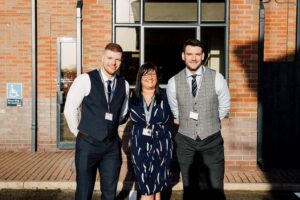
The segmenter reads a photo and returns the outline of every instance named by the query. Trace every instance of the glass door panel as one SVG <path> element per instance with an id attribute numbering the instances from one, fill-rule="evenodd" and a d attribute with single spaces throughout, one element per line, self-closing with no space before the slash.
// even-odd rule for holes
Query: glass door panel
<path id="1" fill-rule="evenodd" d="M 70 87 L 76 77 L 77 73 L 76 62 L 76 40 L 73 38 L 58 38 L 57 47 L 58 51 L 57 56 L 58 61 L 57 86 L 57 126 L 58 146 L 61 148 L 65 148 L 74 147 L 75 136 L 71 133 L 69 129 L 63 113 L 67 94 Z"/>

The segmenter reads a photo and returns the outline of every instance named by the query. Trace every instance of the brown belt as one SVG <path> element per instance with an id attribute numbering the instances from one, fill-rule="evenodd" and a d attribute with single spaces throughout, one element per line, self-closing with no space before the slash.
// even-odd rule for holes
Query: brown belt
<path id="1" fill-rule="evenodd" d="M 80 132 L 78 133 L 82 136 L 88 136 L 88 134 L 83 132 Z"/>

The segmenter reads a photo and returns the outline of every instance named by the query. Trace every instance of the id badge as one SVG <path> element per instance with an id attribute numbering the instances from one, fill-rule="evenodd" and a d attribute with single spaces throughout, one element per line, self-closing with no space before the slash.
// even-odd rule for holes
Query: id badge
<path id="1" fill-rule="evenodd" d="M 152 134 L 152 130 L 147 128 L 143 128 L 143 133 L 142 134 L 146 136 L 151 136 Z"/>
<path id="2" fill-rule="evenodd" d="M 111 113 L 105 113 L 105 119 L 111 121 L 112 121 L 113 117 L 113 114 Z"/>
<path id="3" fill-rule="evenodd" d="M 198 113 L 191 111 L 189 117 L 189 118 L 194 120 L 198 120 Z"/>

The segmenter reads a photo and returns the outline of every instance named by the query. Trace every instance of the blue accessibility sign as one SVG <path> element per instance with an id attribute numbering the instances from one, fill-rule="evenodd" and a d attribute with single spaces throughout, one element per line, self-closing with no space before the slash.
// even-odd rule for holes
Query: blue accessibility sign
<path id="1" fill-rule="evenodd" d="M 7 106 L 22 106 L 23 98 L 22 87 L 22 83 L 7 83 L 7 89 L 6 87 L 7 95 Z"/>

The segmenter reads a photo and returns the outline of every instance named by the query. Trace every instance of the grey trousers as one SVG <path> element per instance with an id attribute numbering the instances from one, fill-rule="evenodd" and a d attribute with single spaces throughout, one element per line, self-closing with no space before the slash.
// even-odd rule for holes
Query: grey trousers
<path id="1" fill-rule="evenodd" d="M 215 195 L 207 199 L 225 199 L 223 190 L 224 188 L 224 142 L 220 132 L 218 132 L 202 140 L 199 138 L 195 140 L 179 133 L 175 136 L 176 148 L 176 152 L 183 180 L 184 192 L 185 199 L 193 199 L 201 189 L 206 191 L 206 195 Z M 204 175 L 206 183 L 205 188 L 201 188 L 200 179 L 200 174 L 205 174 Z M 200 173 L 200 169 L 203 171 Z"/>

